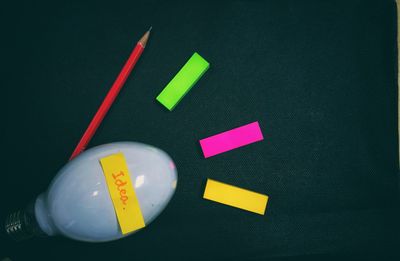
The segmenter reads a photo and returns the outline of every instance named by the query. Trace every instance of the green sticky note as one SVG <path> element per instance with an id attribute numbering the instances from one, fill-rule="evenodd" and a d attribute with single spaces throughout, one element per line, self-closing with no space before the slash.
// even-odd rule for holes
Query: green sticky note
<path id="1" fill-rule="evenodd" d="M 209 67 L 209 63 L 197 53 L 195 52 L 192 56 L 163 90 L 157 97 L 156 99 L 169 110 L 172 111 L 174 108 L 187 93 L 195 84 L 207 70 Z"/>

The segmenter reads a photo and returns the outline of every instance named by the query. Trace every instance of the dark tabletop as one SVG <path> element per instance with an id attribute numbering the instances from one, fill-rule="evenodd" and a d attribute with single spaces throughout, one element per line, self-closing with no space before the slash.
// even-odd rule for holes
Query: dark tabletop
<path id="1" fill-rule="evenodd" d="M 119 141 L 138 141 L 156 146 L 169 153 L 177 165 L 179 181 L 175 196 L 162 214 L 144 230 L 127 238 L 109 243 L 89 244 L 58 237 L 15 243 L 3 237 L 0 249 L 0 258 L 7 256 L 15 260 L 71 260 L 76 259 L 99 260 L 188 260 L 195 258 L 216 260 L 237 258 L 253 260 L 267 257 L 341 253 L 396 255 L 398 251 L 399 231 L 397 108 L 396 9 L 393 1 L 353 1 L 286 0 L 280 1 L 165 2 L 121 3 L 114 1 L 103 3 L 16 3 L 2 6 L 1 112 L 2 178 L 0 184 L 1 218 L 8 212 L 25 205 L 46 188 L 59 169 L 64 165 L 139 37 L 152 25 L 153 29 L 149 43 L 141 59 L 89 146 Z M 270 199 L 266 213 L 262 216 L 203 200 L 202 194 L 207 177 L 269 195 Z M 195 51 L 211 63 L 210 69 L 171 113 L 156 102 L 155 98 L 177 71 Z M 207 159 L 203 157 L 198 143 L 199 139 L 258 120 L 265 137 L 264 141 Z"/>

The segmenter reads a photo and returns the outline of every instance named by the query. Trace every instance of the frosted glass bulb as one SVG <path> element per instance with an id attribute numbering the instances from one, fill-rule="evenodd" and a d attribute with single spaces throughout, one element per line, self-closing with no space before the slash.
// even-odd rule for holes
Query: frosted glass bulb
<path id="1" fill-rule="evenodd" d="M 140 143 L 128 142 L 117 142 L 92 148 L 86 151 L 68 163 L 61 169 L 53 180 L 47 191 L 39 195 L 33 203 L 27 209 L 10 214 L 6 222 L 6 229 L 8 234 L 17 239 L 38 235 L 46 235 L 51 236 L 59 234 L 77 240 L 93 242 L 102 242 L 118 239 L 130 234 L 122 235 L 110 196 L 99 159 L 120 152 L 124 154 L 134 188 L 146 226 L 159 215 L 169 202 L 174 193 L 177 183 L 177 173 L 174 163 L 166 153 L 154 147 Z"/>

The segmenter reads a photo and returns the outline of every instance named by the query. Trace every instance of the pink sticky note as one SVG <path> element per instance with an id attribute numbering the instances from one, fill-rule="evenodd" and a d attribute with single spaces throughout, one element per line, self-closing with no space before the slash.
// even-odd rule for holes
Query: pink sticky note
<path id="1" fill-rule="evenodd" d="M 261 131 L 259 125 L 258 121 L 252 123 L 227 131 L 221 133 L 204 139 L 200 140 L 200 144 L 205 158 L 211 157 L 218 154 L 253 143 L 259 141 L 263 140 L 263 136 Z"/>

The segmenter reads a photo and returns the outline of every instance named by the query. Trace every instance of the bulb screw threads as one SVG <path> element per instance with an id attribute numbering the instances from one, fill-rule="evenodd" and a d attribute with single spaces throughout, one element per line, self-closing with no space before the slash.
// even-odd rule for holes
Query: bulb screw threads
<path id="1" fill-rule="evenodd" d="M 5 223 L 5 231 L 10 237 L 16 241 L 21 241 L 30 238 L 34 236 L 44 236 L 45 234 L 41 230 L 38 225 L 34 216 L 32 209 L 32 207 L 29 207 L 25 210 L 18 210 L 11 213 L 7 215 Z"/>

